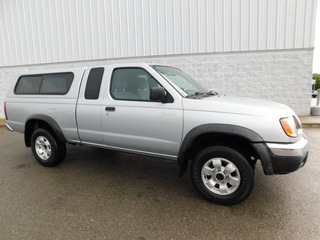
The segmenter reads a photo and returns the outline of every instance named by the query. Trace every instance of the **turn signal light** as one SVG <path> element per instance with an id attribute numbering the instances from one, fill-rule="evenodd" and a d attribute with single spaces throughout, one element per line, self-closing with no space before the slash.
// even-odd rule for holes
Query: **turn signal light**
<path id="1" fill-rule="evenodd" d="M 281 124 L 284 130 L 288 135 L 292 136 L 293 134 L 293 132 L 292 127 L 291 127 L 289 122 L 288 119 L 282 119 L 281 122 Z"/>
<path id="2" fill-rule="evenodd" d="M 300 135 L 303 132 L 301 124 L 299 120 L 296 116 L 293 116 L 289 117 L 280 119 L 280 122 L 283 129 L 286 134 L 291 137 L 296 137 Z"/>

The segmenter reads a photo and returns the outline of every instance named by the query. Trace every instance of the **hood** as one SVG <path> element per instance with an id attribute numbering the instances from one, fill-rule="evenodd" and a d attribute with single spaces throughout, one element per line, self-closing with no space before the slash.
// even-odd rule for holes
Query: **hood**
<path id="1" fill-rule="evenodd" d="M 206 97 L 199 99 L 184 99 L 184 109 L 194 111 L 202 111 L 217 112 L 221 113 L 241 115 L 262 116 L 273 116 L 278 118 L 291 116 L 295 115 L 294 111 L 287 106 L 286 105 L 270 101 L 256 98 L 238 97 L 227 96 L 219 95 L 214 96 Z"/>

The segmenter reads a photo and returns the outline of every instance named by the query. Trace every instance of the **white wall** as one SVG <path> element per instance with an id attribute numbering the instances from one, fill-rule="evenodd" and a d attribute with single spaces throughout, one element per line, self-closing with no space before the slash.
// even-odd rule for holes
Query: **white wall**
<path id="1" fill-rule="evenodd" d="M 33 69 L 92 65 L 118 61 L 151 61 L 180 67 L 205 84 L 222 93 L 266 98 L 287 104 L 296 110 L 298 114 L 309 114 L 310 103 L 311 75 L 317 0 L 75 0 L 0 0 L 0 117 L 3 117 L 3 102 L 12 76 Z"/>
<path id="2" fill-rule="evenodd" d="M 0 0 L 0 66 L 4 66 L 71 61 L 140 56 L 153 56 L 171 54 L 261 50 L 310 48 L 314 47 L 315 15 L 317 0 L 104 0 Z"/>
<path id="3" fill-rule="evenodd" d="M 288 105 L 292 108 L 300 115 L 304 115 L 309 114 L 310 108 L 311 79 L 312 59 L 312 50 L 301 50 L 256 51 L 229 53 L 219 53 L 176 55 L 152 57 L 147 57 L 79 62 L 50 64 L 16 67 L 4 67 L 0 68 L 0 118 L 4 117 L 3 112 L 3 103 L 8 87 L 17 75 L 33 70 L 38 70 L 56 68 L 65 68 L 107 64 L 118 62 L 145 62 L 162 64 L 179 67 L 195 78 L 198 81 L 216 91 L 223 94 L 242 96 L 257 97 L 279 102 Z"/>

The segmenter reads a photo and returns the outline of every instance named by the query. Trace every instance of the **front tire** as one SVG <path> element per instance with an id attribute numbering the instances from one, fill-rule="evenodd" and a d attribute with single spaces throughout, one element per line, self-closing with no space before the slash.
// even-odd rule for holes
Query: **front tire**
<path id="1" fill-rule="evenodd" d="M 33 132 L 31 139 L 31 148 L 34 156 L 38 162 L 42 165 L 47 167 L 51 167 L 55 166 L 65 159 L 66 151 L 66 145 L 58 140 L 50 133 L 47 130 L 39 128 Z"/>
<path id="2" fill-rule="evenodd" d="M 203 197 L 212 202 L 223 205 L 231 205 L 239 203 L 247 198 L 250 194 L 254 185 L 254 171 L 246 158 L 239 152 L 231 148 L 223 146 L 215 146 L 213 147 L 209 147 L 199 152 L 196 156 L 192 163 L 190 171 L 192 181 L 196 189 Z"/>

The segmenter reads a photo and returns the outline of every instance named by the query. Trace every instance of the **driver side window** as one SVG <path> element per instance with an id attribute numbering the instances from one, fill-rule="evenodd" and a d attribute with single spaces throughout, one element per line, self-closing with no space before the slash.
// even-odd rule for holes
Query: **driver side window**
<path id="1" fill-rule="evenodd" d="M 111 82 L 111 87 L 110 92 L 112 97 L 117 100 L 123 100 L 144 101 L 150 101 L 150 89 L 153 87 L 162 87 L 148 72 L 141 68 L 118 68 L 113 71 Z"/>

